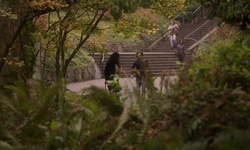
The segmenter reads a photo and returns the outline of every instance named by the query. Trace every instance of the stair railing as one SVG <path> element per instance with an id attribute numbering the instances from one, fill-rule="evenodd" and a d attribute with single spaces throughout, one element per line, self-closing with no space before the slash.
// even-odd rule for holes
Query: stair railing
<path id="1" fill-rule="evenodd" d="M 214 25 L 212 21 L 211 20 L 207 20 L 207 21 L 193 31 L 184 37 L 184 40 L 188 41 L 187 42 L 187 47 L 189 47 L 188 50 L 191 50 L 195 48 L 200 42 L 201 39 L 202 41 L 202 37 L 205 35 L 202 35 L 202 28 L 208 24 L 210 23 L 210 27 L 211 29 L 215 26 Z M 195 34 L 196 34 L 196 36 L 198 32 L 198 38 L 196 39 L 191 36 Z M 190 40 L 195 42 L 194 44 L 190 45 Z M 212 30 L 211 31 L 211 32 L 215 32 Z M 210 34 L 209 32 L 208 34 Z M 193 53 L 192 51 L 191 53 Z"/>
<path id="2" fill-rule="evenodd" d="M 144 41 L 148 50 L 149 50 L 156 45 L 159 41 L 168 36 L 168 27 L 171 21 L 173 20 L 178 21 L 179 28 L 180 26 L 181 28 L 181 24 L 187 22 L 194 22 L 194 23 L 199 21 L 202 17 L 199 16 L 203 16 L 202 5 L 200 5 L 197 9 L 192 12 L 182 12 L 177 15 L 164 25 L 164 26 L 154 33 L 146 38 L 144 38 Z"/>

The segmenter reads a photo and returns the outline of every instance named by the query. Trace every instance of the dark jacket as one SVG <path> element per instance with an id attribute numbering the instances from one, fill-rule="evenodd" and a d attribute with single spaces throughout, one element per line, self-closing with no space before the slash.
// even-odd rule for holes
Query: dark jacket
<path id="1" fill-rule="evenodd" d="M 145 72 L 148 68 L 149 69 L 148 61 L 142 58 L 143 59 L 139 60 L 137 59 L 133 64 L 131 68 L 132 69 L 134 69 L 139 70 L 140 74 L 141 75 L 136 74 L 136 78 L 140 79 L 141 78 L 145 76 Z"/>
<path id="2" fill-rule="evenodd" d="M 116 52 L 114 52 L 110 57 L 106 64 L 104 72 L 105 80 L 113 80 L 112 74 L 113 75 L 115 75 L 117 73 L 116 70 L 116 66 L 120 67 L 119 68 L 121 67 L 119 61 L 119 54 Z"/>

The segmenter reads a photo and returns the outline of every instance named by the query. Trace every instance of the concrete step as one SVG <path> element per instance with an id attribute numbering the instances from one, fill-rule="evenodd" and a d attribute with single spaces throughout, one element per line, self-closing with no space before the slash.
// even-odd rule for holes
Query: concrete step
<path id="1" fill-rule="evenodd" d="M 173 70 L 176 72 L 178 72 L 181 66 L 177 65 L 178 59 L 175 53 L 176 50 L 170 48 L 170 43 L 168 38 L 167 37 L 162 39 L 149 51 L 145 51 L 144 54 L 144 58 L 148 60 L 151 71 L 153 76 L 157 76 L 162 74 L 162 73 L 166 71 Z M 193 23 L 187 23 L 183 24 L 180 26 L 179 33 L 177 37 L 177 43 L 179 40 L 183 40 L 183 44 L 184 44 L 186 49 L 191 46 L 196 42 L 203 37 L 210 31 L 214 28 L 217 20 L 213 20 L 209 21 L 205 18 L 204 17 L 201 21 L 195 24 Z M 120 55 L 120 61 L 123 68 L 123 73 L 120 75 L 127 78 L 130 74 L 131 69 L 132 65 L 136 58 L 135 57 L 135 52 L 121 52 Z M 93 59 L 94 57 L 96 63 L 101 71 L 101 72 L 103 76 L 103 71 L 107 61 L 109 57 L 112 53 L 108 53 L 108 55 L 104 57 L 104 61 L 100 61 L 102 60 L 102 55 L 96 53 L 93 55 Z M 187 50 L 185 51 L 186 55 L 185 60 L 192 59 L 192 56 L 191 51 Z M 204 26 L 200 27 L 200 26 L 204 24 Z"/>
<path id="2" fill-rule="evenodd" d="M 178 70 L 180 66 L 177 65 L 178 60 L 177 56 L 173 53 L 166 53 L 148 52 L 144 52 L 144 57 L 147 61 L 148 60 L 150 68 L 151 71 L 153 76 L 155 76 L 163 73 L 164 71 L 169 70 Z M 134 53 L 120 53 L 120 60 L 123 70 L 122 76 L 126 76 L 130 74 L 131 72 L 131 68 L 133 64 L 134 61 L 136 60 L 135 57 Z M 93 55 L 93 59 L 94 58 L 96 63 L 101 71 L 102 75 L 107 61 L 109 57 L 112 53 L 108 53 L 108 57 L 107 55 L 103 62 L 100 62 L 100 55 L 97 53 Z M 187 59 L 189 57 L 191 57 L 187 55 Z"/>

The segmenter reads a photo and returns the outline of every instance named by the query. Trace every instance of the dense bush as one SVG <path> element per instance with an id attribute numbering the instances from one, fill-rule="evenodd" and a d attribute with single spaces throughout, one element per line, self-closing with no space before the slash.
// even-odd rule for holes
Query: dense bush
<path id="1" fill-rule="evenodd" d="M 49 88 L 42 84 L 36 84 L 31 82 L 27 85 L 23 83 L 18 83 L 13 86 L 7 86 L 6 88 L 13 92 L 13 96 L 6 97 L 2 96 L 0 101 L 1 105 L 0 147 L 6 149 L 88 149 L 92 150 L 99 149 L 175 149 L 188 150 L 217 149 L 221 150 L 233 148 L 238 149 L 249 149 L 250 98 L 249 91 L 250 83 L 249 64 L 250 56 L 249 38 L 231 41 L 223 40 L 212 49 L 194 58 L 194 63 L 187 63 L 182 70 L 178 80 L 169 88 L 167 93 L 163 93 L 152 87 L 148 87 L 149 91 L 146 95 L 142 97 L 135 92 L 128 95 L 133 95 L 137 102 L 132 105 L 123 105 L 121 101 L 126 101 L 127 97 L 119 100 L 119 95 L 114 95 L 109 93 L 105 90 L 93 87 L 83 91 L 81 95 L 77 95 L 63 90 L 60 85 L 51 86 Z M 169 80 L 167 77 L 164 83 L 169 85 Z M 59 91 L 59 97 L 54 96 Z"/>
<path id="2" fill-rule="evenodd" d="M 174 131 L 176 132 L 171 136 L 178 135 L 179 139 L 165 144 L 164 149 L 168 145 L 175 143 L 179 140 L 181 149 L 188 149 L 192 150 L 197 149 L 225 149 L 229 148 L 241 149 L 242 145 L 245 149 L 249 149 L 249 125 L 250 121 L 249 117 L 250 113 L 250 94 L 249 96 L 250 88 L 250 48 L 248 43 L 250 42 L 249 36 L 243 36 L 239 39 L 231 41 L 227 40 L 223 40 L 219 42 L 211 49 L 194 58 L 194 63 L 187 64 L 180 74 L 178 82 L 172 87 L 170 93 L 167 94 L 167 100 L 169 104 L 168 108 L 165 112 L 170 119 L 165 120 L 168 124 L 165 130 L 169 135 Z M 158 136 L 162 138 L 167 142 L 168 137 L 164 139 L 164 135 Z"/>

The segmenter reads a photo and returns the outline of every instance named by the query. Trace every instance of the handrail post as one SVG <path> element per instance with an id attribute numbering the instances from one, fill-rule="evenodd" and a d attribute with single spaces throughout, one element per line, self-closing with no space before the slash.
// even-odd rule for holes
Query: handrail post
<path id="1" fill-rule="evenodd" d="M 161 37 L 163 38 L 164 36 L 164 32 L 161 30 L 160 29 L 161 33 Z"/>
<path id="2" fill-rule="evenodd" d="M 101 65 L 101 69 L 102 73 L 101 71 L 101 77 L 104 72 L 104 66 L 103 68 L 105 57 L 103 53 L 100 58 L 99 65 Z"/>
<path id="3" fill-rule="evenodd" d="M 182 16 L 182 24 L 185 22 L 183 13 Z"/>

